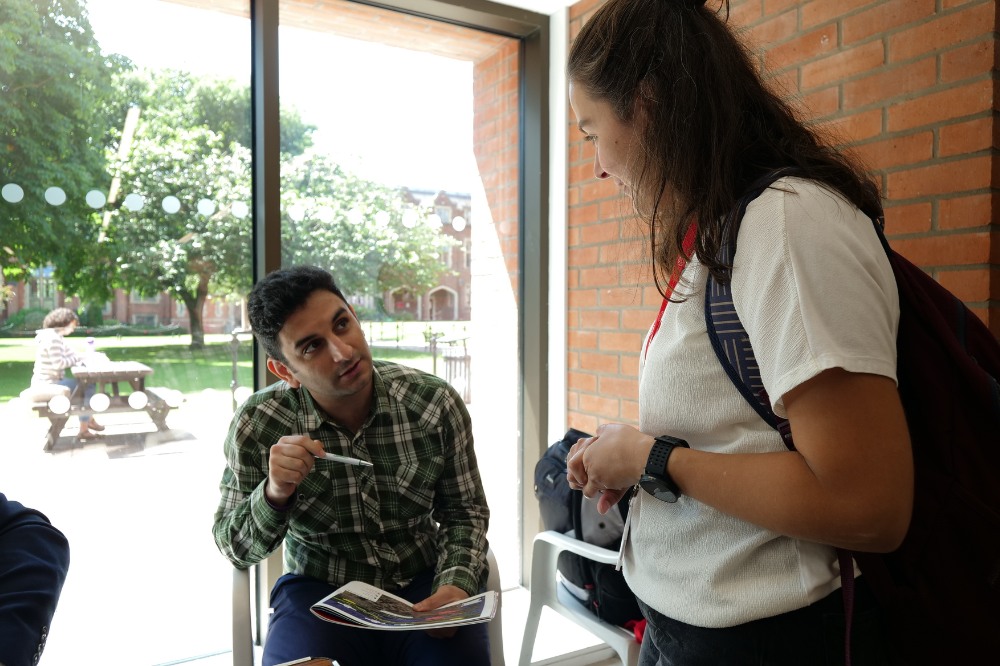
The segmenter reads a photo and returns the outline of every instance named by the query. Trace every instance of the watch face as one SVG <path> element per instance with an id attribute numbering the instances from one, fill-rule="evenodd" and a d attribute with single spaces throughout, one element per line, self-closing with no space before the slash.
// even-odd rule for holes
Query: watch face
<path id="1" fill-rule="evenodd" d="M 678 500 L 678 496 L 674 493 L 668 489 L 663 489 L 654 493 L 653 495 L 656 499 L 670 503 L 674 503 Z"/>
<path id="2" fill-rule="evenodd" d="M 672 488 L 670 483 L 660 477 L 646 474 L 641 477 L 639 483 L 640 487 L 658 500 L 673 503 L 677 501 L 679 495 L 676 488 Z"/>

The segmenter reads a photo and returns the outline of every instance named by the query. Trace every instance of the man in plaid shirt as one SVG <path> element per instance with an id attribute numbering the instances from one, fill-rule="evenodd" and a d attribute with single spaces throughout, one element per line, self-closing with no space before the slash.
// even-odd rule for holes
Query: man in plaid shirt
<path id="1" fill-rule="evenodd" d="M 306 266 L 272 272 L 254 287 L 247 306 L 254 335 L 268 353 L 267 368 L 282 380 L 249 397 L 234 416 L 224 447 L 227 461 L 213 531 L 218 548 L 238 567 L 259 563 L 284 542 L 284 573 L 271 592 L 272 614 L 262 663 L 266 666 L 308 656 L 334 657 L 342 666 L 384 664 L 439 666 L 489 664 L 487 626 L 482 624 L 432 631 L 373 631 L 335 625 L 312 616 L 310 606 L 351 580 L 361 580 L 414 602 L 416 610 L 430 610 L 480 592 L 486 580 L 488 509 L 476 462 L 469 414 L 457 392 L 440 378 L 391 362 L 373 360 L 359 321 L 328 271 Z M 326 452 L 371 462 L 370 467 L 321 459 Z"/>

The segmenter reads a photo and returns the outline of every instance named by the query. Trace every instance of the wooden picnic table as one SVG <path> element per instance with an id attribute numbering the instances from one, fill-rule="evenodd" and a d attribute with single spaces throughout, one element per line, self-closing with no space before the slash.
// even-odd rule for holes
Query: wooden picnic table
<path id="1" fill-rule="evenodd" d="M 153 373 L 153 369 L 139 362 L 124 361 L 120 362 L 108 361 L 93 365 L 72 367 L 71 372 L 78 383 L 69 397 L 70 403 L 69 410 L 61 414 L 52 412 L 47 403 L 36 403 L 33 408 L 40 416 L 49 418 L 51 424 L 46 437 L 45 450 L 51 450 L 69 418 L 75 416 L 125 412 L 145 411 L 160 431 L 168 430 L 165 419 L 171 408 L 166 401 L 145 387 L 146 378 Z M 85 400 L 87 390 L 92 384 L 95 388 L 95 394 L 104 393 L 109 397 L 109 408 L 97 412 Z M 146 404 L 137 409 L 129 403 L 129 395 L 136 392 L 145 392 L 147 399 Z"/>

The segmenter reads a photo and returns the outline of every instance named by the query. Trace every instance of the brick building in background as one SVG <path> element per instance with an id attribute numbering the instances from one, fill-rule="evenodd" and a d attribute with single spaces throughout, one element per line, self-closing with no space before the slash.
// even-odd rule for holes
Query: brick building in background
<path id="1" fill-rule="evenodd" d="M 876 174 L 883 190 L 887 234 L 894 248 L 954 292 L 1000 336 L 1000 235 L 997 210 L 999 165 L 997 117 L 997 1 L 990 0 L 732 0 L 730 24 L 739 27 L 780 88 L 796 99 L 803 117 L 834 133 L 841 145 L 856 151 Z M 590 432 L 604 421 L 638 422 L 637 374 L 640 343 L 663 300 L 649 278 L 641 227 L 624 221 L 626 209 L 612 182 L 593 179 L 593 150 L 575 130 L 575 120 L 570 118 L 568 218 L 568 425 Z M 570 7 L 570 40 L 602 1 L 585 0 Z"/>
<path id="2" fill-rule="evenodd" d="M 441 220 L 441 233 L 455 240 L 456 245 L 440 257 L 446 271 L 437 285 L 423 293 L 414 293 L 405 288 L 383 294 L 384 310 L 391 315 L 419 321 L 468 321 L 471 317 L 472 214 L 469 194 L 402 188 L 402 196 L 406 201 L 431 211 Z M 173 325 L 188 329 L 189 319 L 184 303 L 163 292 L 150 298 L 117 289 L 112 299 L 103 307 L 103 320 L 151 328 Z M 34 278 L 25 282 L 12 284 L 14 296 L 11 301 L 0 308 L 0 325 L 20 310 L 32 308 L 48 310 L 63 306 L 80 311 L 83 305 L 78 298 L 69 298 L 57 288 L 51 268 L 37 270 Z M 236 328 L 245 328 L 248 324 L 243 321 L 243 301 L 209 296 L 204 305 L 203 322 L 205 333 L 228 333 Z M 371 298 L 355 300 L 371 307 Z"/>
<path id="3" fill-rule="evenodd" d="M 176 325 L 186 329 L 190 323 L 184 303 L 164 293 L 149 297 L 143 297 L 117 288 L 111 300 L 104 304 L 101 316 L 106 324 L 115 322 L 148 328 Z M 23 309 L 48 311 L 57 307 L 68 307 L 83 316 L 82 309 L 86 306 L 76 297 L 69 297 L 59 290 L 56 282 L 52 276 L 52 267 L 36 270 L 34 276 L 25 282 L 11 283 L 14 297 L 8 302 L 0 305 L 0 326 Z M 205 333 L 217 333 L 228 332 L 242 325 L 242 302 L 208 296 L 203 309 L 203 324 Z M 40 325 L 40 316 L 37 322 L 31 322 Z"/>
<path id="4" fill-rule="evenodd" d="M 445 320 L 464 321 L 471 319 L 471 298 L 472 292 L 471 269 L 472 261 L 471 198 L 468 194 L 403 188 L 402 194 L 404 201 L 430 211 L 440 221 L 441 233 L 453 239 L 456 244 L 441 255 L 441 260 L 445 270 L 438 284 L 424 294 L 415 294 L 405 287 L 383 295 L 383 304 L 386 312 L 397 315 L 404 312 L 421 321 L 441 321 Z"/>

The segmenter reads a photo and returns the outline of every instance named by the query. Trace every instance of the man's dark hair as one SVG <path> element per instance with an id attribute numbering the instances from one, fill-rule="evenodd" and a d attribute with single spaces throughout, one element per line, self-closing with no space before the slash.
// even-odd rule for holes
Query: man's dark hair
<path id="1" fill-rule="evenodd" d="M 252 331 L 269 356 L 282 362 L 287 362 L 280 349 L 278 335 L 289 316 L 302 307 L 313 293 L 319 290 L 332 292 L 346 303 L 346 299 L 329 272 L 316 266 L 298 266 L 271 272 L 256 284 L 249 295 L 247 308 Z"/>
<path id="2" fill-rule="evenodd" d="M 48 313 L 43 320 L 42 324 L 43 328 L 51 328 L 58 329 L 63 328 L 79 320 L 74 311 L 68 308 L 62 307 L 53 310 Z"/>

